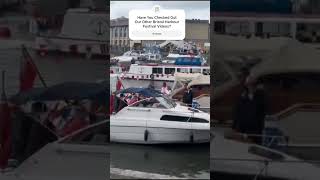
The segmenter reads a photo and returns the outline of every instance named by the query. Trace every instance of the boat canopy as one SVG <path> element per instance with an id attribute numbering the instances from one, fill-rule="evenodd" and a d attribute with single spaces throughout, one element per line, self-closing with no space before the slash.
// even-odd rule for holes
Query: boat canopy
<path id="1" fill-rule="evenodd" d="M 28 101 L 44 101 L 67 100 L 73 100 L 92 99 L 96 100 L 102 103 L 106 103 L 109 95 L 109 86 L 105 83 L 98 83 L 76 82 L 66 82 L 60 84 L 54 85 L 50 87 L 44 88 L 35 88 L 28 91 L 19 93 L 11 97 L 10 101 L 14 103 L 21 104 L 25 103 Z"/>
<path id="2" fill-rule="evenodd" d="M 265 75 L 277 74 L 294 73 L 305 73 L 303 72 L 312 73 L 320 73 L 320 51 L 306 44 L 301 43 L 296 40 L 291 40 L 287 45 L 279 49 L 278 52 L 274 53 L 270 59 L 265 60 L 261 63 L 256 66 L 251 70 L 251 74 L 253 78 L 258 78 Z"/>
<path id="3" fill-rule="evenodd" d="M 178 89 L 184 87 L 182 86 L 186 83 L 189 83 L 198 76 L 202 74 L 200 73 L 175 73 L 174 75 L 175 79 L 174 83 L 172 87 L 173 92 L 174 92 Z M 173 94 L 175 93 L 171 93 Z"/>
<path id="4" fill-rule="evenodd" d="M 133 88 L 129 88 L 118 91 L 119 94 L 124 93 L 139 93 L 139 94 L 144 96 L 147 97 L 162 97 L 161 92 L 155 90 L 151 88 L 139 88 L 131 87 Z"/>
<path id="5" fill-rule="evenodd" d="M 203 75 L 201 74 L 199 75 L 191 81 L 188 85 L 188 87 L 199 85 L 210 85 L 210 75 Z"/>

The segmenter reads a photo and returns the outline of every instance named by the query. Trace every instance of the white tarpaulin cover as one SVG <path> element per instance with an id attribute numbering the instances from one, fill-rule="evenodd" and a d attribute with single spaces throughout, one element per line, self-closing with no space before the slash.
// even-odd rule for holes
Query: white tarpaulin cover
<path id="1" fill-rule="evenodd" d="M 188 87 L 196 85 L 210 85 L 210 75 L 203 75 L 201 74 L 199 75 L 191 81 L 188 85 Z"/>
<path id="2" fill-rule="evenodd" d="M 273 74 L 286 73 L 312 72 L 320 72 L 320 51 L 314 48 L 302 43 L 292 39 L 284 46 L 277 51 L 279 52 L 274 53 L 270 59 L 266 60 L 252 69 L 251 73 L 253 77 L 259 77 L 263 75 Z"/>
<path id="3" fill-rule="evenodd" d="M 64 18 L 64 23 L 60 34 L 58 35 L 61 37 L 80 39 L 91 40 L 107 41 L 110 38 L 108 33 L 109 29 L 108 21 L 109 21 L 107 14 L 99 12 L 100 13 L 86 12 L 75 12 L 69 11 L 71 12 L 67 12 Z"/>

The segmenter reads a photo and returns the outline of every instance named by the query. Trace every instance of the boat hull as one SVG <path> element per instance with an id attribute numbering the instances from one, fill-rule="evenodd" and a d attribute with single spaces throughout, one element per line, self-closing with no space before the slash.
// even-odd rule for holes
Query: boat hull
<path id="1" fill-rule="evenodd" d="M 210 141 L 210 134 L 209 130 L 197 130 L 174 128 L 151 127 L 137 126 L 112 126 L 111 124 L 110 131 L 110 141 L 115 142 L 125 143 L 144 144 L 162 144 L 185 143 L 206 143 Z"/>

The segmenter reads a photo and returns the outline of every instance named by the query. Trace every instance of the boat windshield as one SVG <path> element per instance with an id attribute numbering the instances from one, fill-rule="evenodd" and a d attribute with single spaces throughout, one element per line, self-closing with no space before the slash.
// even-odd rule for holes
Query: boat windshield
<path id="1" fill-rule="evenodd" d="M 164 107 L 168 109 L 176 107 L 176 103 L 173 101 L 165 97 L 159 97 L 155 98 L 160 102 L 160 104 L 164 106 Z"/>
<path id="2" fill-rule="evenodd" d="M 176 103 L 166 97 L 162 96 L 164 97 L 155 97 L 147 98 L 143 100 L 137 102 L 129 106 L 135 107 L 148 108 L 158 108 L 167 109 L 174 108 L 176 105 Z"/>

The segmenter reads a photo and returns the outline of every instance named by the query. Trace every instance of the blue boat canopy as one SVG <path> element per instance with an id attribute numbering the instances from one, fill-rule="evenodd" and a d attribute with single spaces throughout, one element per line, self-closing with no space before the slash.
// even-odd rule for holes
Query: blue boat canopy
<path id="1" fill-rule="evenodd" d="M 67 82 L 55 85 L 45 88 L 35 88 L 28 91 L 19 93 L 11 97 L 10 101 L 14 103 L 20 104 L 24 103 L 28 101 L 43 101 L 66 100 L 78 100 L 87 99 L 96 100 L 103 103 L 107 103 L 109 96 L 109 87 L 106 85 L 98 83 L 76 82 Z"/>

